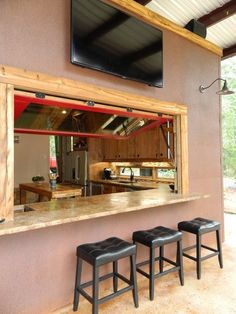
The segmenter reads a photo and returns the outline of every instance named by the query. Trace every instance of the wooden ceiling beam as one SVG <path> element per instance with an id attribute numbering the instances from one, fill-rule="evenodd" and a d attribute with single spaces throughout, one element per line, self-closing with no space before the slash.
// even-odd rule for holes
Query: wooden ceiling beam
<path id="1" fill-rule="evenodd" d="M 89 34 L 87 36 L 83 41 L 85 42 L 83 43 L 90 43 L 97 39 L 97 38 L 101 37 L 106 34 L 113 29 L 124 23 L 125 21 L 129 19 L 129 16 L 125 14 L 122 12 L 118 12 L 112 16 L 109 20 L 105 22 L 92 32 Z M 150 0 L 136 0 L 134 1 L 144 6 L 150 2 L 152 1 Z"/>
<path id="2" fill-rule="evenodd" d="M 130 18 L 122 12 L 117 12 L 119 13 L 114 14 L 111 18 L 98 27 L 84 38 L 83 42 L 86 43 L 90 43 L 106 34 L 113 29 L 117 27 Z"/>
<path id="3" fill-rule="evenodd" d="M 151 2 L 153 0 L 133 0 L 136 2 L 144 6 Z"/>
<path id="4" fill-rule="evenodd" d="M 142 48 L 142 49 L 131 53 L 121 58 L 120 62 L 124 65 L 126 66 L 139 60 L 150 56 L 158 52 L 162 51 L 162 41 L 160 40 L 158 41 L 153 43 L 147 46 Z"/>
<path id="5" fill-rule="evenodd" d="M 222 49 L 216 45 L 206 40 L 184 28 L 156 13 L 141 5 L 134 1 L 130 0 L 101 0 L 101 1 L 110 5 L 122 11 L 139 19 L 145 23 L 149 24 L 157 28 L 161 28 L 162 29 L 167 30 L 180 36 L 212 52 L 217 55 L 222 56 Z"/>
<path id="6" fill-rule="evenodd" d="M 235 0 L 231 0 L 222 6 L 199 18 L 198 21 L 202 23 L 207 27 L 209 27 L 215 24 L 220 22 L 225 19 L 231 16 L 236 13 L 236 2 Z"/>
<path id="7" fill-rule="evenodd" d="M 236 55 L 236 44 L 235 44 L 230 47 L 223 49 L 223 55 L 222 59 L 226 59 L 235 55 Z"/>

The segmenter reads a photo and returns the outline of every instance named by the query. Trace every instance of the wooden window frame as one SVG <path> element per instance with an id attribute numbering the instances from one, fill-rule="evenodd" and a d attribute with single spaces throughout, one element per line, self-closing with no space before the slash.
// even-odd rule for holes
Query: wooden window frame
<path id="1" fill-rule="evenodd" d="M 43 93 L 47 95 L 56 96 L 77 100 L 88 100 L 113 106 L 117 106 L 165 114 L 169 114 L 175 116 L 177 129 L 176 127 L 177 140 L 176 144 L 177 150 L 177 154 L 176 158 L 178 171 L 178 190 L 183 194 L 188 193 L 188 150 L 187 127 L 187 105 L 179 104 L 172 102 L 167 102 L 121 91 L 101 87 L 63 78 L 40 73 L 32 72 L 17 68 L 10 67 L 2 65 L 0 69 L 0 121 L 1 125 L 0 132 L 0 144 L 1 148 L 0 169 L 0 219 L 11 220 L 14 218 L 14 134 L 14 94 L 19 91 Z"/>

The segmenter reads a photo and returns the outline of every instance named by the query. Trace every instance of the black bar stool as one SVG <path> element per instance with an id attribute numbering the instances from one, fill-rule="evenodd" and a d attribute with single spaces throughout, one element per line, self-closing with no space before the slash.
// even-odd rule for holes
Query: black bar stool
<path id="1" fill-rule="evenodd" d="M 218 255 L 218 259 L 220 267 L 223 268 L 223 261 L 221 245 L 220 234 L 220 223 L 216 221 L 198 217 L 190 221 L 183 221 L 177 224 L 180 231 L 184 231 L 189 232 L 196 235 L 196 244 L 183 249 L 183 256 L 184 256 L 196 262 L 197 264 L 197 279 L 201 279 L 201 263 L 202 261 L 212 257 Z M 212 248 L 208 246 L 202 244 L 202 235 L 216 230 L 217 249 Z M 207 255 L 201 258 L 201 249 L 202 247 L 213 252 L 213 253 Z M 185 252 L 196 247 L 196 258 L 186 253 Z"/>
<path id="2" fill-rule="evenodd" d="M 116 237 L 112 237 L 100 242 L 84 244 L 77 247 L 77 264 L 75 284 L 73 310 L 77 312 L 79 301 L 79 294 L 83 295 L 92 305 L 92 314 L 98 314 L 98 305 L 128 291 L 132 289 L 135 307 L 138 307 L 138 299 L 137 284 L 135 260 L 136 256 L 136 245 L 127 242 Z M 113 277 L 113 288 L 114 292 L 109 295 L 99 299 L 99 281 L 107 279 Z M 82 261 L 83 260 L 93 266 L 93 280 L 82 284 L 81 283 Z M 130 279 L 125 278 L 124 276 L 118 273 L 118 260 L 125 257 L 130 257 Z M 99 266 L 113 262 L 113 272 L 100 277 L 99 276 Z M 124 281 L 128 286 L 119 290 L 118 289 L 118 278 Z M 92 285 L 93 288 L 92 297 L 83 289 Z"/>
<path id="3" fill-rule="evenodd" d="M 183 263 L 182 252 L 182 233 L 178 231 L 167 228 L 165 227 L 159 226 L 152 229 L 146 230 L 137 231 L 133 233 L 133 239 L 134 243 L 139 243 L 148 247 L 150 254 L 149 260 L 144 261 L 136 265 L 138 272 L 149 279 L 149 294 L 150 300 L 154 300 L 154 280 L 157 278 L 174 271 L 178 271 L 181 285 L 184 285 Z M 164 256 L 164 247 L 165 245 L 173 242 L 177 242 L 177 247 L 176 260 L 175 262 L 165 257 Z M 175 266 L 165 271 L 163 270 L 163 261 Z M 145 265 L 149 263 L 149 273 L 147 273 L 138 267 L 140 267 Z M 155 261 L 159 261 L 159 273 L 155 273 Z M 159 247 L 159 257 L 155 257 L 155 249 Z"/>

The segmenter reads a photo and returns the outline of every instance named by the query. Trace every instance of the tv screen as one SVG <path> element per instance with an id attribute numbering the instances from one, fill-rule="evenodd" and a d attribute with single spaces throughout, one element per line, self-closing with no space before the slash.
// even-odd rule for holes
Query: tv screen
<path id="1" fill-rule="evenodd" d="M 94 69 L 129 79 L 145 83 L 152 86 L 163 87 L 163 68 L 162 31 L 155 28 L 108 5 L 99 0 L 72 0 L 71 5 L 71 63 L 84 67 Z"/>

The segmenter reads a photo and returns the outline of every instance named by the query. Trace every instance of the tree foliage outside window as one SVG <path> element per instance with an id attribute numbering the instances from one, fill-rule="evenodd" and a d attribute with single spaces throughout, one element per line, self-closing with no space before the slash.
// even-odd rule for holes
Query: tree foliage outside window
<path id="1" fill-rule="evenodd" d="M 50 153 L 50 157 L 56 157 L 56 149 L 55 140 L 55 136 L 49 136 L 49 143 Z"/>
<path id="2" fill-rule="evenodd" d="M 224 176 L 236 179 L 236 93 L 231 95 L 225 96 L 222 97 L 222 125 L 223 147 L 224 174 Z M 226 79 L 228 84 L 229 89 L 236 92 L 236 56 L 222 61 L 221 66 L 221 74 L 222 78 Z"/>

